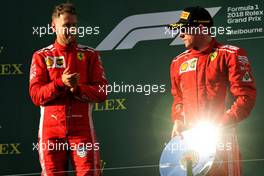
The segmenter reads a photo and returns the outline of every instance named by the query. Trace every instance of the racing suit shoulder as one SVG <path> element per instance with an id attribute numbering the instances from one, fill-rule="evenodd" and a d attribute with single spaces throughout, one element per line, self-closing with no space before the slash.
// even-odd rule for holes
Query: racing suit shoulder
<path id="1" fill-rule="evenodd" d="M 182 58 L 187 55 L 190 51 L 191 50 L 187 50 L 177 56 L 172 60 L 172 63 L 179 60 L 181 58 Z"/>
<path id="2" fill-rule="evenodd" d="M 40 54 L 41 55 L 43 53 L 50 52 L 54 50 L 55 49 L 54 44 L 52 44 L 48 46 L 43 48 L 36 51 L 35 54 Z"/>
<path id="3" fill-rule="evenodd" d="M 77 50 L 82 51 L 86 51 L 94 53 L 97 51 L 95 49 L 89 46 L 84 45 L 80 44 L 77 45 Z"/>
<path id="4" fill-rule="evenodd" d="M 236 62 L 237 60 L 241 60 L 243 56 L 245 61 L 246 59 L 246 62 L 249 62 L 249 60 L 248 60 L 246 51 L 242 48 L 236 47 L 238 46 L 228 45 L 220 45 L 216 48 L 218 48 L 219 52 L 221 52 L 227 56 L 226 58 L 225 56 L 226 62 L 232 61 L 230 60 L 234 60 L 231 62 Z"/>
<path id="5" fill-rule="evenodd" d="M 237 53 L 245 50 L 243 50 L 243 49 L 236 46 L 230 45 L 222 45 L 220 44 L 217 48 L 221 51 L 223 52 L 236 54 Z"/>
<path id="6" fill-rule="evenodd" d="M 227 49 L 232 51 L 237 50 L 240 48 L 238 47 L 233 45 L 225 44 L 219 44 L 218 47 L 223 49 Z"/>
<path id="7" fill-rule="evenodd" d="M 87 53 L 87 55 L 91 58 L 95 58 L 99 59 L 100 63 L 101 62 L 100 55 L 98 51 L 93 48 L 92 47 L 80 44 L 78 44 L 76 50 L 77 48 L 77 52 L 83 52 Z"/>
<path id="8" fill-rule="evenodd" d="M 92 61 L 98 60 L 100 64 L 102 64 L 101 57 L 99 52 L 93 48 L 89 46 L 78 44 L 77 47 L 77 51 L 86 52 L 89 58 L 93 60 Z"/>
<path id="9" fill-rule="evenodd" d="M 49 55 L 53 55 L 54 52 L 52 52 L 55 48 L 53 44 L 52 44 L 48 46 L 38 50 L 33 53 L 32 62 L 38 62 L 40 63 L 45 62 L 45 58 Z"/>

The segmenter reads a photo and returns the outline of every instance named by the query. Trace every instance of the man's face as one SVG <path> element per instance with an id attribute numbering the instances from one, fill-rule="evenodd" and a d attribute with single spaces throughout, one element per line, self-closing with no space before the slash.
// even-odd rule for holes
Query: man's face
<path id="1" fill-rule="evenodd" d="M 56 31 L 57 39 L 61 44 L 67 45 L 71 43 L 76 41 L 76 31 L 77 19 L 76 15 L 75 15 L 68 13 L 63 13 L 58 17 L 54 17 L 53 22 L 52 20 L 52 25 L 55 31 Z"/>
<path id="2" fill-rule="evenodd" d="M 182 39 L 184 43 L 186 48 L 189 49 L 194 48 L 195 47 L 196 39 L 195 35 L 185 34 L 181 34 L 180 36 Z"/>
<path id="3" fill-rule="evenodd" d="M 184 28 L 186 29 L 181 31 L 180 36 L 184 43 L 186 48 L 188 49 L 195 48 L 197 47 L 195 46 L 198 46 L 200 42 L 199 43 L 200 37 L 199 31 L 198 29 L 200 28 L 195 28 L 198 30 L 196 30 L 192 28 Z"/>

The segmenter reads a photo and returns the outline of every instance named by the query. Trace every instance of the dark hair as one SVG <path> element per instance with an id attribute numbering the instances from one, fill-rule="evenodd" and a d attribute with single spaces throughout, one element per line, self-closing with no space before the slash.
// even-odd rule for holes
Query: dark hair
<path id="1" fill-rule="evenodd" d="M 56 18 L 65 13 L 70 13 L 68 14 L 76 15 L 76 12 L 74 4 L 70 3 L 66 2 L 68 3 L 63 3 L 56 6 L 54 8 L 52 15 L 52 19 L 55 18 Z"/>

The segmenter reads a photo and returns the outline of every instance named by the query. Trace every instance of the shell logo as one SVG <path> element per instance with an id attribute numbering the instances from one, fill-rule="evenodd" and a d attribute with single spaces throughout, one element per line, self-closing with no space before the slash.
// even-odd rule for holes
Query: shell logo
<path id="1" fill-rule="evenodd" d="M 181 67 L 181 71 L 183 72 L 187 70 L 188 66 L 188 62 L 186 62 L 182 64 Z"/>
<path id="2" fill-rule="evenodd" d="M 48 68 L 53 66 L 54 62 L 53 58 L 51 57 L 47 57 L 46 60 L 46 64 Z"/>

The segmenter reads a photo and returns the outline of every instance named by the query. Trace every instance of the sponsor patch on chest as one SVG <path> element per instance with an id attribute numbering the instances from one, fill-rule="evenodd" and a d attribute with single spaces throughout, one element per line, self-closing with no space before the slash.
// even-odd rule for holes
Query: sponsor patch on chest
<path id="1" fill-rule="evenodd" d="M 214 61 L 217 57 L 218 54 L 217 51 L 215 51 L 211 53 L 209 57 L 211 61 Z"/>
<path id="2" fill-rule="evenodd" d="M 180 67 L 180 74 L 185 73 L 183 72 L 195 71 L 197 66 L 197 62 L 198 58 L 193 58 L 189 60 L 182 63 Z"/>
<path id="3" fill-rule="evenodd" d="M 65 61 L 64 56 L 47 56 L 45 59 L 45 61 L 47 68 L 65 68 Z"/>
<path id="4" fill-rule="evenodd" d="M 77 55 L 78 60 L 81 61 L 84 59 L 84 53 L 82 52 L 78 52 Z"/>

